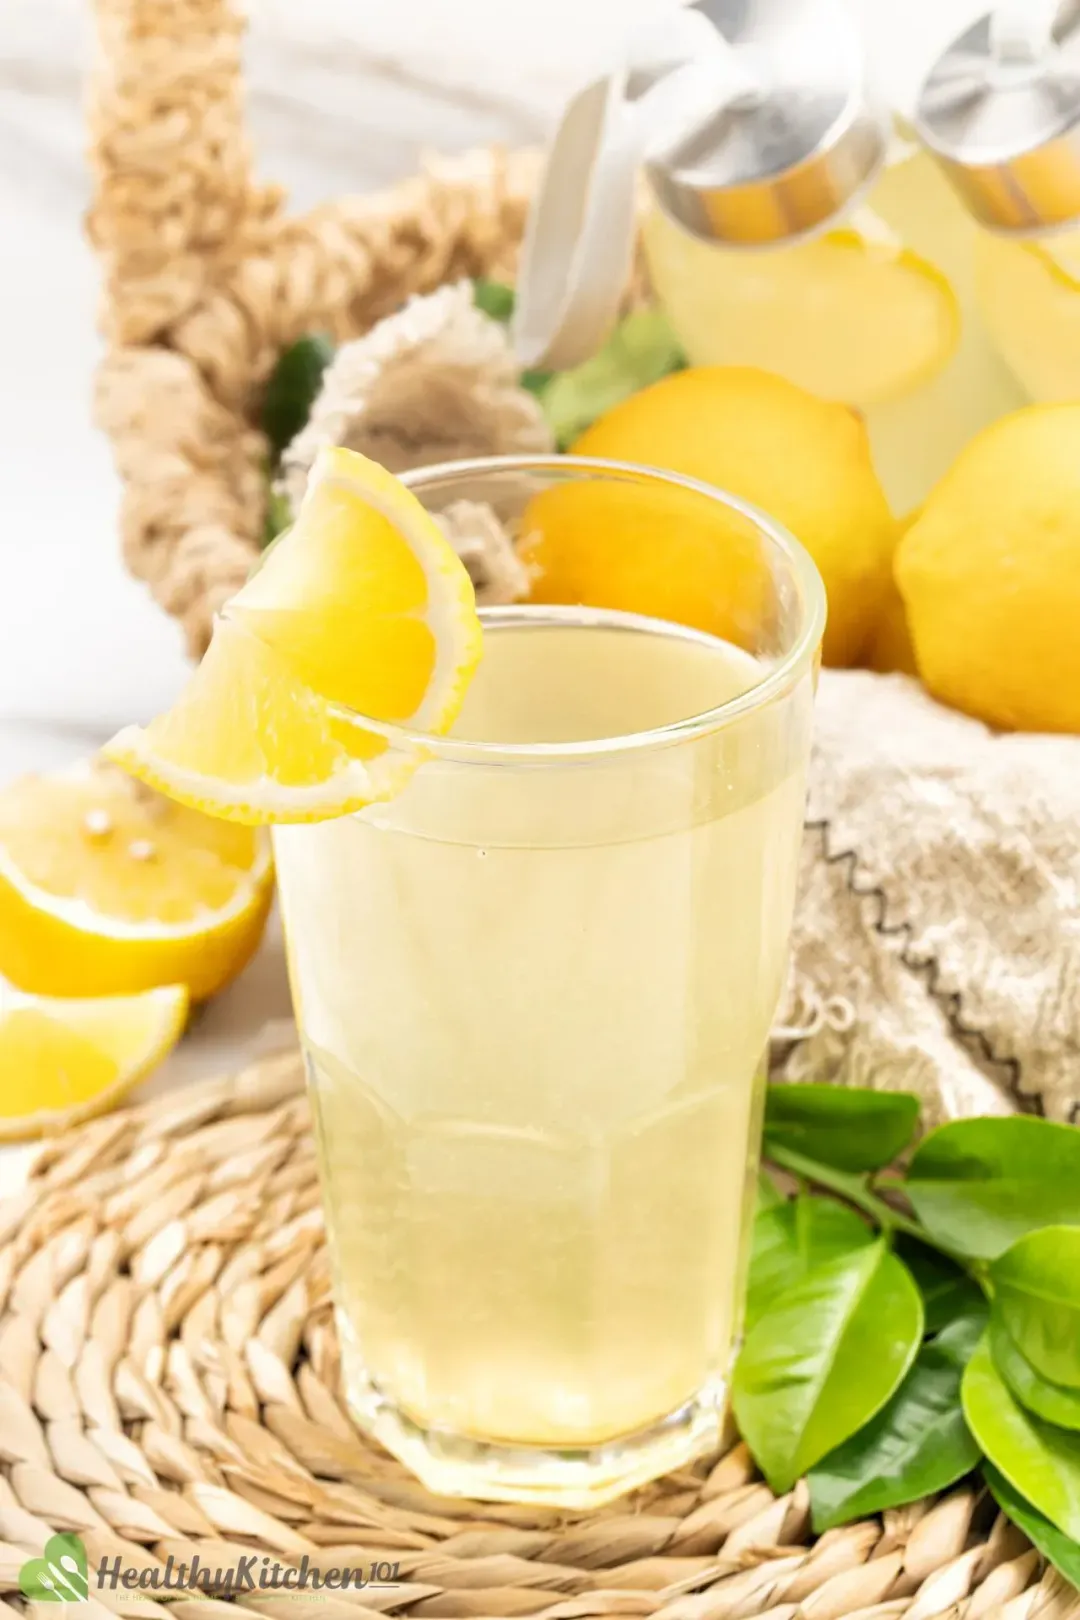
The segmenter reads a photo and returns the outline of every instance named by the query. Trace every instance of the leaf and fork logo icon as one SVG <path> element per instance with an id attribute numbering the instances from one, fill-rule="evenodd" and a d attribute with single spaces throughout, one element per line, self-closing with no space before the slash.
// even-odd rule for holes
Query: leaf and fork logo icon
<path id="1" fill-rule="evenodd" d="M 20 1588 L 25 1596 L 38 1602 L 61 1603 L 82 1603 L 89 1600 L 88 1562 L 86 1549 L 81 1538 L 73 1534 L 63 1533 L 53 1536 L 47 1543 L 42 1557 L 31 1559 L 22 1566 L 19 1576 Z"/>

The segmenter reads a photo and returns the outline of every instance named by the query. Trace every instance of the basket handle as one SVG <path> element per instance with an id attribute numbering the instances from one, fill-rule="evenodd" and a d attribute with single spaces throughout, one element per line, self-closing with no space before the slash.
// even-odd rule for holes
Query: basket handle
<path id="1" fill-rule="evenodd" d="M 296 220 L 283 217 L 281 190 L 255 185 L 245 119 L 241 51 L 244 22 L 237 0 L 93 0 L 99 41 L 89 106 L 94 197 L 87 224 L 105 276 L 101 320 L 108 351 L 97 373 L 94 415 L 110 437 L 124 486 L 119 527 L 126 565 L 183 626 L 189 648 L 197 656 L 208 643 L 215 611 L 242 583 L 259 547 L 266 497 L 265 442 L 253 419 L 260 388 L 278 351 L 306 330 L 327 330 L 341 340 L 354 336 L 410 295 L 464 275 L 504 271 L 520 233 L 533 174 L 532 159 L 485 151 L 438 164 L 382 196 L 340 199 Z"/>
<path id="2" fill-rule="evenodd" d="M 254 186 L 245 117 L 241 56 L 244 20 L 235 0 L 95 0 L 97 51 L 89 92 L 90 156 L 95 191 L 87 222 L 89 234 L 103 260 L 105 276 L 105 333 L 123 343 L 148 343 L 194 307 L 219 263 L 246 251 L 281 197 Z"/>

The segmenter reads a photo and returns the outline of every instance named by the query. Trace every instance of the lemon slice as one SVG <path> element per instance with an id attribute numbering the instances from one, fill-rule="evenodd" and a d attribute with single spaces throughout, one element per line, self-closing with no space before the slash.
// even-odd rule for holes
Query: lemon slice
<path id="1" fill-rule="evenodd" d="M 161 987 L 129 997 L 59 999 L 31 996 L 0 983 L 0 1141 L 22 1140 L 66 1127 L 109 1108 L 171 1050 L 183 1030 L 188 1003 L 187 991 L 181 986 Z"/>
<path id="2" fill-rule="evenodd" d="M 175 707 L 143 729 L 127 728 L 108 745 L 107 755 L 137 776 L 189 806 L 245 823 L 314 821 L 343 814 L 398 793 L 421 757 L 364 725 L 364 718 L 431 734 L 445 734 L 459 710 L 482 648 L 472 584 L 460 560 L 421 503 L 384 469 L 354 452 L 335 448 L 320 453 L 295 525 L 225 609 L 205 658 Z"/>
<path id="3" fill-rule="evenodd" d="M 128 994 L 163 984 L 184 983 L 196 1001 L 216 992 L 242 969 L 259 943 L 272 895 L 272 870 L 268 836 L 254 829 L 234 826 L 171 803 L 105 760 L 83 761 L 59 773 L 22 778 L 0 794 L 0 973 L 25 990 L 59 997 Z"/>
<path id="4" fill-rule="evenodd" d="M 749 365 L 777 373 L 818 396 L 862 408 L 909 394 L 941 369 L 954 352 L 960 335 L 960 310 L 949 280 L 929 261 L 907 248 L 879 217 L 860 209 L 845 227 L 808 242 L 781 249 L 717 249 L 690 236 L 656 209 L 644 225 L 650 278 L 693 365 Z"/>

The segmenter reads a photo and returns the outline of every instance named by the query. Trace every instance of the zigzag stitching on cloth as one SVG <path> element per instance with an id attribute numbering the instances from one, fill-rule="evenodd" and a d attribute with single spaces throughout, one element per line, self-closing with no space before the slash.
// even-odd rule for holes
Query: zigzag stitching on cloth
<path id="1" fill-rule="evenodd" d="M 942 967 L 937 955 L 919 956 L 911 950 L 915 929 L 910 922 L 888 922 L 889 901 L 884 888 L 880 883 L 859 881 L 860 859 L 856 849 L 833 851 L 830 847 L 831 821 L 827 818 L 806 820 L 804 829 L 818 834 L 826 866 L 846 866 L 845 886 L 860 901 L 873 901 L 876 906 L 876 916 L 871 917 L 871 927 L 881 938 L 899 938 L 904 942 L 899 956 L 905 967 L 923 981 L 928 994 L 940 1007 L 954 1036 L 975 1046 L 984 1061 L 1004 1072 L 1010 1093 L 1021 1110 L 1042 1116 L 1046 1112 L 1041 1096 L 1028 1096 L 1021 1090 L 1022 1068 L 1019 1059 L 998 1054 L 986 1030 L 963 1019 L 963 998 L 961 992 L 941 989 Z M 1080 1102 L 1073 1107 L 1073 1123 L 1080 1121 Z"/>

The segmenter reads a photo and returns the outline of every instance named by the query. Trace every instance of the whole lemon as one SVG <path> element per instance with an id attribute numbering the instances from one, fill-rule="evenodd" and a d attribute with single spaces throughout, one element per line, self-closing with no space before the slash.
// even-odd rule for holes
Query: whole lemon
<path id="1" fill-rule="evenodd" d="M 920 674 L 931 692 L 942 701 L 1000 728 L 1080 733 L 1080 404 L 1027 407 L 999 420 L 974 438 L 927 500 L 915 523 L 901 540 L 895 561 L 896 579 L 905 602 Z"/>
<path id="2" fill-rule="evenodd" d="M 871 634 L 886 593 L 897 528 L 872 465 L 863 421 L 844 405 L 825 402 L 782 378 L 753 368 L 710 366 L 680 370 L 605 412 L 572 446 L 573 454 L 627 461 L 696 478 L 750 501 L 784 525 L 808 549 L 824 578 L 829 602 L 823 657 L 832 664 L 852 664 Z M 755 591 L 745 524 L 696 521 L 640 488 L 567 486 L 540 497 L 526 521 L 522 549 L 531 576 L 534 601 L 577 601 L 653 614 L 728 634 L 732 601 L 751 602 Z"/>

